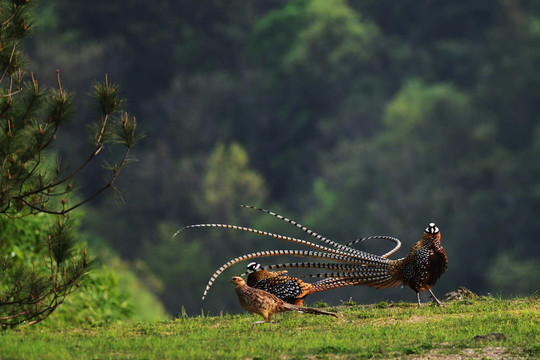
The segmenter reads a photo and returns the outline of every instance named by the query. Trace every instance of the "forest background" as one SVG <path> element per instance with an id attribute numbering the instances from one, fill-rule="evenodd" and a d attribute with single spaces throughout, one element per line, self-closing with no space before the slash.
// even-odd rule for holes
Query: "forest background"
<path id="1" fill-rule="evenodd" d="M 230 223 L 303 238 L 305 234 L 282 221 L 238 205 L 258 205 L 298 221 L 333 240 L 345 243 L 367 235 L 393 235 L 404 242 L 398 256 L 404 256 L 430 221 L 439 225 L 450 266 L 434 289 L 439 296 L 462 285 L 480 294 L 518 295 L 538 291 L 540 246 L 536 238 L 540 225 L 540 3 L 523 0 L 434 1 L 340 0 L 177 1 L 165 0 L 155 3 L 140 0 L 92 1 L 47 0 L 38 5 L 33 38 L 25 41 L 31 67 L 42 83 L 55 85 L 57 68 L 62 70 L 65 88 L 86 95 L 90 83 L 107 72 L 110 79 L 120 85 L 146 136 L 134 151 L 139 162 L 129 165 L 120 181 L 123 197 L 103 196 L 88 204 L 78 216 L 81 234 L 99 263 L 84 291 L 79 292 L 54 316 L 84 322 L 130 317 L 153 319 L 186 313 L 240 311 L 228 278 L 245 271 L 244 262 L 220 277 L 204 302 L 200 297 L 211 274 L 226 261 L 241 254 L 265 249 L 296 248 L 288 243 L 227 230 L 191 229 L 172 239 L 177 228 L 194 223 Z M 314 295 L 307 302 L 323 300 L 334 305 L 351 297 L 358 302 L 389 300 L 415 301 L 414 293 L 405 289 L 376 290 L 360 286 Z M 83 125 L 68 125 L 58 140 L 57 153 L 65 164 L 75 163 L 83 157 L 86 138 Z M 104 176 L 97 169 L 80 180 L 82 189 L 90 188 Z M 384 252 L 391 244 L 375 241 L 360 245 L 369 251 Z M 89 104 L 77 103 L 78 123 L 84 123 Z M 263 265 L 286 259 L 260 260 Z"/>

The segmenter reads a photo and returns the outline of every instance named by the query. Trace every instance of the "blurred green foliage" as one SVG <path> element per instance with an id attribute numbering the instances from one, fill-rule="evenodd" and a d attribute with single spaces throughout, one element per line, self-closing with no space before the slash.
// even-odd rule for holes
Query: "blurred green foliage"
<path id="1" fill-rule="evenodd" d="M 44 231 L 43 229 L 47 229 L 51 222 L 55 219 L 42 213 L 33 216 L 17 219 L 10 219 L 6 217 L 0 217 L 0 248 L 3 256 L 8 256 L 19 262 L 28 262 L 30 265 L 35 258 L 29 257 L 26 254 L 38 254 L 43 245 L 41 236 Z"/>
<path id="2" fill-rule="evenodd" d="M 505 294 L 513 294 L 534 293 L 538 294 L 539 290 L 537 280 L 540 276 L 540 263 L 535 259 L 523 260 L 514 255 L 507 253 L 500 253 L 492 262 L 489 273 L 489 279 L 494 289 Z"/>
<path id="3" fill-rule="evenodd" d="M 233 143 L 228 146 L 222 144 L 218 144 L 210 156 L 209 161 L 208 170 L 205 175 L 203 185 L 204 199 L 199 203 L 204 205 L 200 211 L 209 218 L 218 219 L 227 219 L 227 221 L 235 221 L 234 213 L 239 209 L 237 204 L 259 204 L 264 200 L 267 195 L 263 178 L 257 173 L 249 168 L 249 158 L 247 153 L 243 147 L 237 143 Z"/>
<path id="4" fill-rule="evenodd" d="M 140 281 L 136 272 L 125 262 L 109 251 L 110 257 L 106 259 L 108 264 L 97 267 L 91 272 L 80 290 L 71 295 L 48 321 L 51 325 L 68 323 L 78 326 L 83 324 L 90 325 L 118 320 L 133 319 L 144 321 L 164 320 L 168 317 L 162 304 Z"/>
<path id="5" fill-rule="evenodd" d="M 244 272 L 244 263 L 219 278 L 204 304 L 198 300 L 211 273 L 231 257 L 262 249 L 290 248 L 289 244 L 223 230 L 193 229 L 174 239 L 169 238 L 179 227 L 195 223 L 230 222 L 299 237 L 297 230 L 273 218 L 236 206 L 242 203 L 260 205 L 299 221 L 317 232 L 344 243 L 366 235 L 392 235 L 401 239 L 405 250 L 419 239 L 426 223 L 433 221 L 440 227 L 450 266 L 436 287 L 436 294 L 464 286 L 478 292 L 524 293 L 536 290 L 528 279 L 535 273 L 540 251 L 536 238 L 540 230 L 540 121 L 540 5 L 531 1 L 456 1 L 324 0 L 193 2 L 166 0 L 157 4 L 134 0 L 79 2 L 52 0 L 42 3 L 38 41 L 28 44 L 31 62 L 45 75 L 53 65 L 73 73 L 71 88 L 84 92 L 98 65 L 121 83 L 137 114 L 151 120 L 142 125 L 148 134 L 138 152 L 140 167 L 128 169 L 130 181 L 123 183 L 125 206 L 101 198 L 81 221 L 89 239 L 102 238 L 129 263 L 147 263 L 140 268 L 157 276 L 165 285 L 157 292 L 171 314 L 177 314 L 183 304 L 188 311 L 238 309 L 227 282 L 229 274 Z M 323 294 L 307 301 L 334 302 L 352 297 L 357 301 L 413 300 L 413 295 L 401 290 L 378 290 L 354 287 Z M 67 164 L 80 152 L 71 141 L 58 146 Z M 386 244 L 369 244 L 364 248 L 381 252 Z M 79 115 L 84 118 L 88 104 L 79 103 Z M 91 173 L 84 181 L 90 184 L 98 180 Z M 63 38 L 61 45 L 46 39 Z M 70 129 L 71 136 L 78 137 L 78 129 Z"/>
<path id="6" fill-rule="evenodd" d="M 158 225 L 158 235 L 157 241 L 144 243 L 145 253 L 144 260 L 149 266 L 153 273 L 162 283 L 162 288 L 159 292 L 163 304 L 171 311 L 172 315 L 179 315 L 183 306 L 195 306 L 208 273 L 212 271 L 212 267 L 210 263 L 210 258 L 204 244 L 208 244 L 209 240 L 194 241 L 186 240 L 179 236 L 171 237 L 178 228 L 174 224 L 164 223 Z M 180 302 L 178 298 L 186 298 Z"/>

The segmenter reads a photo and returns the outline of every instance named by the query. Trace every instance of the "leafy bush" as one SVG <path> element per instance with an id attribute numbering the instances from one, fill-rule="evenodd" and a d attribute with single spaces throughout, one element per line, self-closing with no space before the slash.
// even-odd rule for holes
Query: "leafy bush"
<path id="1" fill-rule="evenodd" d="M 130 270 L 127 264 L 114 254 L 107 261 L 107 265 L 103 265 L 98 269 L 90 272 L 82 288 L 67 299 L 63 306 L 59 308 L 51 318 L 49 324 L 61 324 L 70 323 L 76 325 L 86 324 L 91 325 L 118 320 L 134 319 L 146 321 L 161 320 L 168 318 L 164 309 L 154 295 L 143 286 L 134 272 Z"/>
<path id="2" fill-rule="evenodd" d="M 156 299 L 141 283 L 136 275 L 125 262 L 110 250 L 106 249 L 100 249 L 101 258 L 106 259 L 106 263 L 90 271 L 79 290 L 67 297 L 64 303 L 47 321 L 48 325 L 69 323 L 74 324 L 94 324 L 106 321 L 126 319 L 149 320 L 166 319 L 166 314 L 162 306 Z M 45 229 L 51 228 L 56 219 L 45 214 L 16 219 L 10 219 L 0 216 L 0 252 L 3 256 L 2 263 L 8 262 L 16 266 L 28 265 L 34 263 L 38 266 L 42 266 L 43 262 L 42 252 L 47 249 L 44 242 Z M 79 243 L 73 251 L 82 250 L 87 244 Z M 7 285 L 0 283 L 0 291 Z"/>

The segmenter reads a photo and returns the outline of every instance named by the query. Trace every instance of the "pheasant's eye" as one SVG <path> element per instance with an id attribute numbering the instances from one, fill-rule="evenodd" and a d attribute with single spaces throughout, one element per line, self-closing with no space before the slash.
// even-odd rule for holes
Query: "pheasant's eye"
<path id="1" fill-rule="evenodd" d="M 426 233 L 435 234 L 439 233 L 439 228 L 434 224 L 436 223 L 430 223 L 426 229 L 425 230 Z"/>

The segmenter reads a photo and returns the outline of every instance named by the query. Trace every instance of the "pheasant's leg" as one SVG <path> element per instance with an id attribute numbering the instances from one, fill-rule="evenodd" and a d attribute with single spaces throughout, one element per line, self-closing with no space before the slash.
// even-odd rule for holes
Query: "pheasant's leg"
<path id="1" fill-rule="evenodd" d="M 253 327 L 253 326 L 257 324 L 262 324 L 266 322 L 264 321 L 257 321 L 253 322 L 250 328 L 251 331 Z"/>
<path id="2" fill-rule="evenodd" d="M 446 307 L 445 306 L 445 305 L 440 302 L 433 293 L 431 289 L 428 289 L 428 290 L 430 293 L 433 299 L 438 306 Z"/>
<path id="3" fill-rule="evenodd" d="M 421 306 L 420 297 L 420 293 L 418 292 L 416 292 L 417 298 L 418 308 L 422 307 Z"/>
<path id="4" fill-rule="evenodd" d="M 268 313 L 266 317 L 265 318 L 265 319 L 268 323 L 269 321 L 270 327 L 271 332 L 273 330 L 272 325 L 272 315 L 273 315 L 272 313 Z"/>

